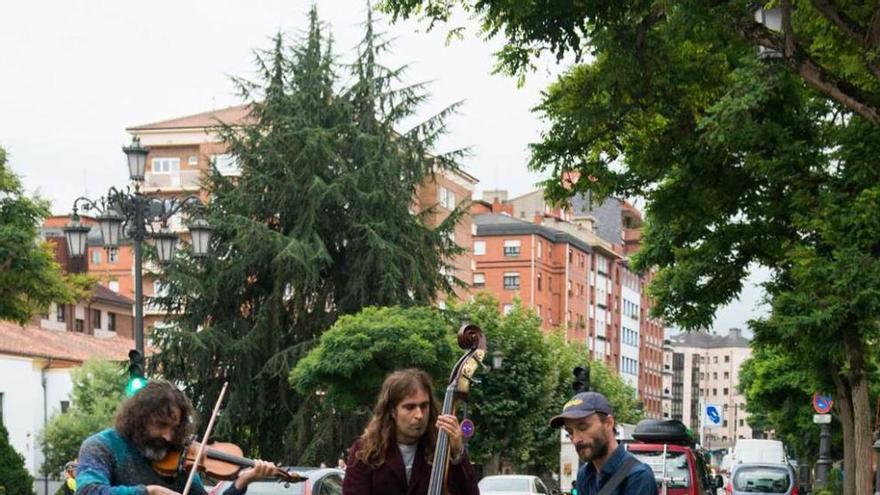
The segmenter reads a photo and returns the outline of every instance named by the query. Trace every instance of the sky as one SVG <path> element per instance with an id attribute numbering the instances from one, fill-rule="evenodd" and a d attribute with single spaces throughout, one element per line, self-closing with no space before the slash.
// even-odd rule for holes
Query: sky
<path id="1" fill-rule="evenodd" d="M 55 213 L 67 214 L 76 196 L 100 197 L 110 186 L 126 184 L 127 175 L 122 147 L 131 140 L 124 128 L 240 104 L 231 76 L 254 77 L 254 50 L 271 47 L 270 38 L 279 31 L 290 37 L 301 36 L 312 1 L 297 0 L 154 0 L 147 3 L 128 0 L 34 0 L 27 2 L 2 2 L 0 13 L 0 145 L 6 149 L 11 168 L 22 177 L 26 190 L 49 200 Z M 404 83 L 430 81 L 430 99 L 419 114 L 426 118 L 450 104 L 463 100 L 461 111 L 449 120 L 449 133 L 439 144 L 437 152 L 469 146 L 472 154 L 463 161 L 464 169 L 478 179 L 475 198 L 484 190 L 507 189 L 512 197 L 533 190 L 541 175 L 527 170 L 528 143 L 539 141 L 543 124 L 531 110 L 540 100 L 541 91 L 565 69 L 550 57 L 519 88 L 513 78 L 491 74 L 494 61 L 492 54 L 502 46 L 502 40 L 483 40 L 474 28 L 475 22 L 462 18 L 453 24 L 470 27 L 464 39 L 447 42 L 444 26 L 427 33 L 425 24 L 413 20 L 389 26 L 380 16 L 380 29 L 396 40 L 382 64 L 393 67 L 409 64 Z M 337 55 L 343 63 L 353 60 L 366 14 L 366 2 L 355 0 L 317 0 L 318 14 L 331 30 Z M 720 312 L 716 330 L 724 334 L 730 326 L 745 328 L 745 320 L 755 315 L 760 291 L 751 286 L 761 279 L 760 274 L 748 282 L 741 300 Z"/>

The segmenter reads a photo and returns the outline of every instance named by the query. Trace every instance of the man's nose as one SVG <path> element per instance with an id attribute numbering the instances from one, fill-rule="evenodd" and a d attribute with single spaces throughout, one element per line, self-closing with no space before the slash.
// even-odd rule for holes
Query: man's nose
<path id="1" fill-rule="evenodd" d="M 418 419 L 422 419 L 423 416 L 424 418 L 425 412 L 425 411 L 420 408 L 416 408 L 414 415 L 415 418 Z"/>
<path id="2" fill-rule="evenodd" d="M 173 438 L 173 432 L 171 428 L 166 428 L 162 433 L 162 437 L 166 442 L 170 442 Z"/>

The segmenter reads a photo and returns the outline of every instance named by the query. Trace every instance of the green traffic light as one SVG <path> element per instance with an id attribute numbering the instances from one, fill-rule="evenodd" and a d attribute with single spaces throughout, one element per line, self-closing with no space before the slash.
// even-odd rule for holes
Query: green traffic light
<path id="1" fill-rule="evenodd" d="M 148 380 L 141 376 L 136 376 L 130 378 L 126 384 L 125 393 L 128 398 L 136 394 L 137 392 L 148 384 Z"/>

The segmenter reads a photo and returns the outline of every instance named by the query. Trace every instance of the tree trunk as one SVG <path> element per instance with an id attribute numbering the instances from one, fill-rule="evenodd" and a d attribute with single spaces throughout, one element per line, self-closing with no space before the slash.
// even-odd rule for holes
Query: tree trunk
<path id="1" fill-rule="evenodd" d="M 847 373 L 852 393 L 852 411 L 854 422 L 854 442 L 856 459 L 862 459 L 855 467 L 854 478 L 858 495 L 871 495 L 872 489 L 871 462 L 864 462 L 872 458 L 872 436 L 870 428 L 870 420 L 872 413 L 869 402 L 869 396 L 868 377 L 866 372 L 865 351 L 863 344 L 854 329 L 844 329 L 844 341 L 849 367 Z M 849 471 L 845 475 L 850 476 Z"/>
<path id="2" fill-rule="evenodd" d="M 854 439 L 854 423 L 852 411 L 852 397 L 848 379 L 842 375 L 839 366 L 832 365 L 833 370 L 831 374 L 837 389 L 837 399 L 835 403 L 839 411 L 839 418 L 842 426 L 843 434 L 844 464 L 844 473 L 855 473 L 855 465 L 856 453 Z M 856 495 L 854 476 L 848 475 L 844 477 L 843 492 L 844 495 Z"/>
<path id="3" fill-rule="evenodd" d="M 500 452 L 495 452 L 497 453 L 493 453 L 483 466 L 483 475 L 487 476 L 500 474 L 501 468 L 501 456 Z"/>

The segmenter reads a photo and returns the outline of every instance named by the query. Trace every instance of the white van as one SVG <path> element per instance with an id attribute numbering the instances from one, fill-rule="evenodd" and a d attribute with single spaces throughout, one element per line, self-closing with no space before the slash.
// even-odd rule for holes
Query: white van
<path id="1" fill-rule="evenodd" d="M 775 463 L 786 464 L 788 460 L 784 450 L 783 442 L 777 440 L 755 439 L 738 439 L 732 452 L 731 458 L 732 464 L 747 463 Z"/>

